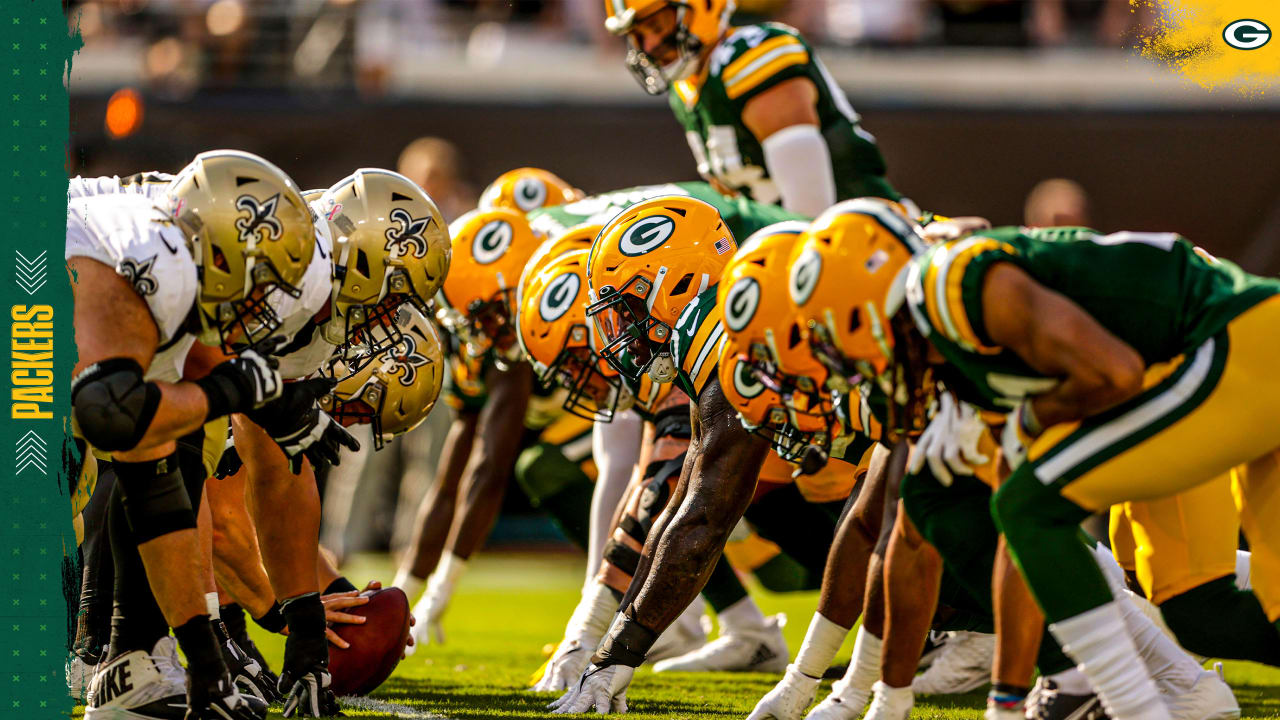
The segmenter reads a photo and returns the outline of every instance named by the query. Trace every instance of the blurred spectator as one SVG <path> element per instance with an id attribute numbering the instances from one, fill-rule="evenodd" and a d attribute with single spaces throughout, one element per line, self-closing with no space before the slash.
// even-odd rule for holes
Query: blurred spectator
<path id="1" fill-rule="evenodd" d="M 421 137 L 408 144 L 400 154 L 397 164 L 398 171 L 421 186 L 436 203 L 447 221 L 451 222 L 458 216 L 475 207 L 477 200 L 474 190 L 462 177 L 459 151 L 450 141 L 436 137 Z"/>
<path id="2" fill-rule="evenodd" d="M 1065 226 L 1089 226 L 1091 223 L 1088 197 L 1083 187 L 1074 181 L 1062 178 L 1054 178 L 1044 180 L 1036 184 L 1027 196 L 1024 209 L 1024 221 L 1026 225 L 1034 227 Z"/>

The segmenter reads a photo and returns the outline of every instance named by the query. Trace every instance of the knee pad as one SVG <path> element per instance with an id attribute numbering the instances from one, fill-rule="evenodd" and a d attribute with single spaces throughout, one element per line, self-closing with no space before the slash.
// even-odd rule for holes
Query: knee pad
<path id="1" fill-rule="evenodd" d="M 178 455 L 174 453 L 162 459 L 133 463 L 113 462 L 117 478 L 117 483 L 126 517 L 135 542 L 139 544 L 176 531 L 195 528 L 196 520 L 179 466 Z"/>
<path id="2" fill-rule="evenodd" d="M 71 394 L 74 416 L 85 439 L 96 448 L 110 452 L 133 449 L 144 436 L 156 413 L 161 397 L 160 389 L 153 383 L 145 381 L 143 367 L 131 358 L 111 358 L 91 365 L 80 373 L 72 382 Z"/>
<path id="3" fill-rule="evenodd" d="M 683 455 L 678 459 L 652 464 L 649 469 L 656 471 L 645 475 L 651 475 L 646 481 L 640 497 L 635 520 L 639 524 L 641 535 L 646 536 L 651 527 L 653 522 L 665 507 L 670 497 L 672 483 L 670 481 L 672 474 L 670 466 L 675 465 L 674 473 L 678 475 L 683 459 Z"/>
<path id="4" fill-rule="evenodd" d="M 640 553 L 612 538 L 606 543 L 603 554 L 603 559 L 628 575 L 634 576 L 641 558 Z"/>
<path id="5" fill-rule="evenodd" d="M 692 429 L 688 405 L 683 405 L 666 409 L 661 411 L 655 416 L 653 421 L 655 428 L 655 439 L 669 438 L 689 440 L 692 436 Z"/>

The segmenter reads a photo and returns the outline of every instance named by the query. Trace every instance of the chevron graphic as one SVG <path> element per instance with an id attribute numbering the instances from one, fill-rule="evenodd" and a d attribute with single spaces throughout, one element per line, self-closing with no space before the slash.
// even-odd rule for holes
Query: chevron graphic
<path id="1" fill-rule="evenodd" d="M 29 259 L 20 251 L 15 250 L 16 257 L 15 266 L 15 278 L 19 288 L 26 292 L 30 297 L 47 283 L 47 251 L 42 251 L 38 256 Z"/>
<path id="2" fill-rule="evenodd" d="M 18 440 L 15 446 L 15 475 L 29 468 L 33 468 L 43 475 L 47 475 L 47 442 L 32 430 L 30 430 Z"/>

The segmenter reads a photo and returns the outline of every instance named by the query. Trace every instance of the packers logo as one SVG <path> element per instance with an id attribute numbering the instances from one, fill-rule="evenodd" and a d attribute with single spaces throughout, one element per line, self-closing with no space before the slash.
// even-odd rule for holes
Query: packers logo
<path id="1" fill-rule="evenodd" d="M 573 272 L 566 272 L 553 279 L 548 285 L 539 304 L 539 312 L 542 319 L 547 322 L 553 322 L 561 318 L 568 312 L 579 293 L 581 282 L 579 275 Z"/>
<path id="2" fill-rule="evenodd" d="M 763 393 L 766 388 L 756 377 L 747 363 L 736 361 L 736 365 L 733 374 L 733 382 L 735 391 L 743 398 L 748 400 L 756 398 Z"/>
<path id="3" fill-rule="evenodd" d="M 1228 24 L 1223 31 L 1223 39 L 1231 47 L 1242 50 L 1251 50 L 1261 48 L 1271 40 L 1271 30 L 1265 23 L 1252 19 L 1241 19 Z"/>
<path id="4" fill-rule="evenodd" d="M 816 250 L 811 248 L 803 251 L 792 265 L 789 282 L 789 289 L 793 302 L 798 306 L 802 306 L 809 300 L 815 289 L 822 269 L 822 259 Z"/>
<path id="5" fill-rule="evenodd" d="M 675 229 L 675 220 L 662 214 L 637 220 L 623 233 L 619 246 L 620 252 L 627 256 L 639 256 L 655 250 L 666 242 L 671 236 Z"/>
<path id="6" fill-rule="evenodd" d="M 486 265 L 495 262 L 505 254 L 512 244 L 514 233 L 512 226 L 506 221 L 498 219 L 485 224 L 477 233 L 473 241 L 473 256 L 476 262 L 482 265 Z"/>
<path id="7" fill-rule="evenodd" d="M 396 257 L 406 257 L 410 255 L 419 259 L 427 254 L 428 244 L 423 233 L 435 219 L 429 216 L 417 219 L 413 218 L 409 212 L 402 208 L 395 208 L 389 214 L 389 219 L 397 225 L 387 229 L 384 234 L 387 240 L 385 249 L 394 253 Z"/>
<path id="8" fill-rule="evenodd" d="M 152 274 L 152 270 L 156 256 L 154 255 L 139 263 L 131 258 L 125 258 L 118 265 L 117 272 L 128 280 L 137 294 L 144 297 L 155 294 L 158 290 L 158 283 Z"/>
<path id="9" fill-rule="evenodd" d="M 517 180 L 513 189 L 515 203 L 521 210 L 528 212 L 541 207 L 545 204 L 548 195 L 546 185 L 540 179 L 527 177 Z"/>
<path id="10" fill-rule="evenodd" d="M 283 231 L 281 222 L 275 215 L 280 197 L 279 192 L 261 203 L 254 196 L 246 194 L 237 198 L 235 205 L 237 209 L 248 214 L 236 219 L 236 227 L 239 232 L 239 240 L 247 244 L 254 241 L 266 242 L 279 239 Z"/>
<path id="11" fill-rule="evenodd" d="M 760 286 L 755 278 L 745 277 L 735 282 L 727 294 L 725 300 L 724 315 L 726 324 L 732 332 L 740 332 L 744 329 L 754 316 L 760 303 Z"/>
<path id="12" fill-rule="evenodd" d="M 392 370 L 400 370 L 399 383 L 404 386 L 412 386 L 416 378 L 417 368 L 427 365 L 430 361 L 427 357 L 417 352 L 416 341 L 412 336 L 404 334 L 391 356 Z"/>

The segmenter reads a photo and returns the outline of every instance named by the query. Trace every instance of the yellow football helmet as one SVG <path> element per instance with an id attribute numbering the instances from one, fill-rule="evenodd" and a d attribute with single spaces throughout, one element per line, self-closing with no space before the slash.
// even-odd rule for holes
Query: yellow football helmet
<path id="1" fill-rule="evenodd" d="M 399 329 L 397 344 L 382 349 L 358 370 L 342 379 L 320 403 L 322 408 L 341 424 L 369 423 L 372 427 L 376 450 L 380 448 L 389 440 L 418 426 L 428 415 L 438 399 L 447 370 L 440 339 L 432 323 L 414 307 L 404 304 L 395 311 L 393 321 Z"/>
<path id="2" fill-rule="evenodd" d="M 579 250 L 589 250 L 594 239 L 602 227 L 598 224 L 585 223 L 571 227 L 541 243 L 530 258 L 522 272 L 516 295 L 516 306 L 522 305 L 522 294 L 530 279 L 539 273 L 550 262 L 568 252 Z"/>
<path id="3" fill-rule="evenodd" d="M 523 212 L 529 212 L 539 208 L 563 204 L 581 199 L 585 194 L 551 172 L 539 168 L 523 167 L 503 173 L 482 192 L 479 202 L 480 209 L 504 207 Z"/>
<path id="4" fill-rule="evenodd" d="M 561 255 L 547 263 L 542 270 L 529 279 L 522 293 L 523 300 L 517 314 L 517 336 L 540 381 L 545 384 L 559 384 L 570 391 L 564 402 L 565 409 L 579 417 L 604 422 L 612 421 L 614 413 L 628 409 L 634 404 L 634 396 L 615 373 L 609 374 L 604 371 L 609 365 L 592 350 L 585 310 L 587 295 L 585 269 L 588 251 L 576 250 Z"/>
<path id="5" fill-rule="evenodd" d="M 892 356 L 893 339 L 885 306 L 896 283 L 901 288 L 900 272 L 926 244 L 900 204 L 877 198 L 860 198 L 836 204 L 816 218 L 793 250 L 788 278 L 789 296 L 805 328 L 813 355 L 829 370 L 829 380 L 846 389 L 850 378 L 874 379 L 884 373 Z"/>
<path id="6" fill-rule="evenodd" d="M 652 95 L 663 94 L 673 83 L 691 76 L 697 69 L 702 52 L 714 46 L 728 28 L 730 18 L 736 6 L 733 0 L 605 0 L 606 16 L 605 27 L 613 36 L 626 36 L 628 43 L 626 65 L 646 92 Z M 634 34 L 636 26 L 665 11 L 672 13 L 661 25 L 672 29 L 658 46 L 674 56 L 665 62 L 646 51 L 641 41 Z"/>
<path id="7" fill-rule="evenodd" d="M 443 326 L 461 340 L 468 354 L 476 358 L 493 348 L 501 361 L 516 362 L 522 357 L 514 332 L 515 294 L 523 269 L 538 246 L 538 241 L 522 212 L 500 207 L 469 212 L 456 220 L 450 227 L 453 255 L 451 270 L 437 296 L 441 306 L 436 316 Z"/>
<path id="8" fill-rule="evenodd" d="M 189 242 L 199 281 L 197 302 L 201 342 L 231 350 L 233 346 L 252 345 L 273 334 L 282 321 L 270 306 L 269 297 L 277 290 L 299 298 L 301 282 L 316 246 L 313 214 L 295 183 L 282 170 L 259 156 L 235 150 L 217 150 L 199 154 L 170 183 L 163 203 Z"/>
<path id="9" fill-rule="evenodd" d="M 610 221 L 600 232 L 592 246 L 586 278 L 594 301 L 587 310 L 604 345 L 596 350 L 625 377 L 635 384 L 645 372 L 657 383 L 672 382 L 677 374 L 669 349 L 673 329 L 682 311 L 705 289 L 719 281 L 722 270 L 737 246 L 731 233 L 714 206 L 690 197 L 673 195 L 654 198 L 629 207 Z"/>
<path id="10" fill-rule="evenodd" d="M 358 343 L 364 353 L 373 353 L 397 342 L 398 334 L 392 319 L 397 308 L 407 301 L 424 314 L 448 272 L 451 252 L 447 228 L 438 208 L 420 187 L 407 178 L 387 169 L 359 169 L 324 192 L 314 205 L 333 240 L 334 256 L 330 316 L 323 326 L 324 338 L 329 342 L 349 349 Z"/>

